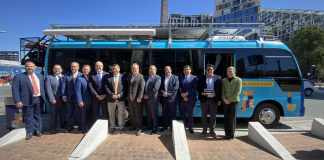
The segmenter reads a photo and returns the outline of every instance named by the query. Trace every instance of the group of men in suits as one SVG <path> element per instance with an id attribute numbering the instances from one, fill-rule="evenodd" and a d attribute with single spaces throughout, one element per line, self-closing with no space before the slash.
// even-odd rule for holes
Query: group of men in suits
<path id="1" fill-rule="evenodd" d="M 182 120 L 190 133 L 194 133 L 193 126 L 193 111 L 198 97 L 201 103 L 203 130 L 202 134 L 207 135 L 207 130 L 209 127 L 209 134 L 216 136 L 214 130 L 216 119 L 217 106 L 225 105 L 225 125 L 226 137 L 230 139 L 234 137 L 236 113 L 235 106 L 240 101 L 238 97 L 241 91 L 241 79 L 235 76 L 235 68 L 230 66 L 227 70 L 227 78 L 222 80 L 220 76 L 214 74 L 215 69 L 213 65 L 207 65 L 207 74 L 199 77 L 192 74 L 192 68 L 188 65 L 184 66 L 183 71 L 183 75 L 179 77 L 173 74 L 171 66 L 164 66 L 164 74 L 161 78 L 157 73 L 157 69 L 155 65 L 150 65 L 147 78 L 140 73 L 140 65 L 136 63 L 131 64 L 131 74 L 124 74 L 120 73 L 120 67 L 117 63 L 113 65 L 110 73 L 103 71 L 104 65 L 101 61 L 96 61 L 94 74 L 90 74 L 91 70 L 90 65 L 82 65 L 82 73 L 79 72 L 79 62 L 72 62 L 70 66 L 70 73 L 63 75 L 62 68 L 59 64 L 55 64 L 52 69 L 53 73 L 45 78 L 45 82 L 43 77 L 34 73 L 35 65 L 32 61 L 27 61 L 25 65 L 26 72 L 15 76 L 12 87 L 14 100 L 17 106 L 24 109 L 24 118 L 27 133 L 26 139 L 32 138 L 32 135 L 41 136 L 40 101 L 48 101 L 51 107 L 51 130 L 57 132 L 77 129 L 82 132 L 86 132 L 93 123 L 98 119 L 109 119 L 109 128 L 110 132 L 124 130 L 126 121 L 129 119 L 131 123 L 131 129 L 136 131 L 136 135 L 140 135 L 143 130 L 143 113 L 145 109 L 148 121 L 147 125 L 152 134 L 158 133 L 160 123 L 163 131 L 170 128 L 177 115 L 178 105 Z M 158 121 L 160 103 L 162 106 L 162 122 Z"/>

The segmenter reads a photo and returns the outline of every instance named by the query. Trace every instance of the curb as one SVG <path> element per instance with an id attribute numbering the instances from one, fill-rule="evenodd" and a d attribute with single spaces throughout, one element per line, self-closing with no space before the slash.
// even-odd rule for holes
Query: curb
<path id="1" fill-rule="evenodd" d="M 296 160 L 280 142 L 267 130 L 258 122 L 249 122 L 248 129 L 248 136 L 250 140 L 251 140 L 265 149 L 271 153 L 272 153 L 277 156 L 283 160 Z"/>
<path id="2" fill-rule="evenodd" d="M 191 159 L 189 149 L 185 130 L 184 125 L 182 121 L 179 121 L 173 120 L 172 125 L 172 134 L 175 157 L 176 160 L 189 160 Z"/>
<path id="3" fill-rule="evenodd" d="M 87 158 L 91 153 L 93 153 L 100 144 L 105 141 L 108 135 L 108 120 L 97 120 L 95 123 L 83 138 L 81 141 L 71 154 L 68 159 L 71 160 L 83 160 Z"/>
<path id="4" fill-rule="evenodd" d="M 18 128 L 20 129 L 15 129 L 11 131 L 2 137 L 0 139 L 0 147 L 2 147 L 16 142 L 21 140 L 25 139 L 26 135 L 26 131 L 25 128 Z"/>
<path id="5" fill-rule="evenodd" d="M 311 131 L 311 135 L 312 134 L 320 138 L 324 139 L 324 119 L 319 118 L 315 118 L 312 123 Z"/>

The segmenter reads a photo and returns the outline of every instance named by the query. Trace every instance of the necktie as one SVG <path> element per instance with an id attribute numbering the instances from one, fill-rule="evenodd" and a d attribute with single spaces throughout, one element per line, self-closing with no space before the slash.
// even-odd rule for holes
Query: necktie
<path id="1" fill-rule="evenodd" d="M 32 86 L 33 92 L 34 95 L 38 95 L 39 93 L 39 89 L 37 83 L 36 78 L 34 74 L 32 74 L 31 77 Z"/>
<path id="2" fill-rule="evenodd" d="M 116 96 L 118 92 L 117 91 L 118 87 L 119 77 L 114 77 L 114 88 L 115 94 Z"/>
<path id="3" fill-rule="evenodd" d="M 97 76 L 98 87 L 101 88 L 101 82 L 102 78 L 100 73 L 98 73 Z"/>
<path id="4" fill-rule="evenodd" d="M 62 95 L 62 91 L 63 77 L 61 76 L 59 76 L 58 83 L 58 95 L 61 96 Z"/>

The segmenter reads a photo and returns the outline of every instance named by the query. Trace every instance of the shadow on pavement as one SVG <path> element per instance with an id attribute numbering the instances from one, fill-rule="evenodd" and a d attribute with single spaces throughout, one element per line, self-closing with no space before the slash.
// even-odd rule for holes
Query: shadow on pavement
<path id="1" fill-rule="evenodd" d="M 324 154 L 324 150 L 313 150 L 311 151 L 298 151 L 294 154 L 293 155 L 296 159 L 301 160 L 323 160 Z"/>
<path id="2" fill-rule="evenodd" d="M 168 151 L 173 158 L 175 159 L 175 155 L 173 145 L 171 144 L 173 144 L 172 140 L 172 136 L 170 135 L 163 135 L 159 136 L 159 138 L 160 140 L 164 146 Z"/>
<path id="3" fill-rule="evenodd" d="M 268 151 L 262 147 L 250 140 L 248 136 L 244 136 L 242 137 L 235 138 L 237 139 L 244 143 L 247 143 L 245 144 L 253 146 L 261 150 L 270 154 L 279 158 L 281 158 Z"/>
<path id="4" fill-rule="evenodd" d="M 292 129 L 292 127 L 286 124 L 280 122 L 276 127 L 272 128 L 269 129 Z"/>
<path id="5" fill-rule="evenodd" d="M 0 138 L 6 134 L 11 130 L 7 129 L 6 116 L 4 115 L 0 115 Z"/>
<path id="6" fill-rule="evenodd" d="M 308 97 L 305 97 L 305 99 L 318 100 L 324 100 L 324 90 L 319 91 L 321 92 L 314 92 L 312 96 Z"/>
<path id="7" fill-rule="evenodd" d="M 324 139 L 316 136 L 310 133 L 303 133 L 302 135 L 310 137 L 315 139 L 324 140 Z M 324 155 L 323 156 L 324 158 Z"/>

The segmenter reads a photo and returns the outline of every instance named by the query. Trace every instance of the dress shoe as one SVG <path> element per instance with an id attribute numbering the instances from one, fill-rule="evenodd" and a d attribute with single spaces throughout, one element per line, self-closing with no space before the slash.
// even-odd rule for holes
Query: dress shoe
<path id="1" fill-rule="evenodd" d="M 142 130 L 139 129 L 138 131 L 137 129 L 136 136 L 140 136 L 142 134 Z"/>
<path id="2" fill-rule="evenodd" d="M 212 129 L 209 133 L 210 136 L 216 138 L 216 134 Z"/>
<path id="3" fill-rule="evenodd" d="M 157 134 L 157 130 L 152 130 L 151 133 L 151 135 L 156 134 Z"/>
<path id="4" fill-rule="evenodd" d="M 43 136 L 42 135 L 40 131 L 36 131 L 35 134 L 35 136 L 39 137 Z"/>
<path id="5" fill-rule="evenodd" d="M 27 140 L 33 139 L 32 138 L 32 134 L 27 134 L 25 138 Z"/>
<path id="6" fill-rule="evenodd" d="M 167 127 L 163 127 L 159 129 L 159 132 L 163 132 L 167 130 Z"/>
<path id="7" fill-rule="evenodd" d="M 232 136 L 225 136 L 224 138 L 228 140 L 231 140 L 235 138 Z"/>
<path id="8" fill-rule="evenodd" d="M 203 129 L 203 130 L 201 134 L 205 136 L 206 134 L 207 136 L 207 129 Z"/>

